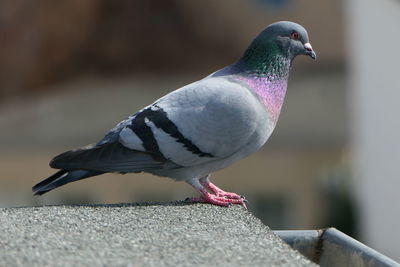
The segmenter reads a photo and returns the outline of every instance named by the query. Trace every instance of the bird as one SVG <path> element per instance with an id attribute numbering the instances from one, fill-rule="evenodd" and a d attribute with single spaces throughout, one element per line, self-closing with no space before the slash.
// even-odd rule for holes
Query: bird
<path id="1" fill-rule="evenodd" d="M 284 100 L 293 59 L 300 54 L 316 59 L 316 54 L 310 43 L 307 31 L 302 25 L 288 21 L 280 21 L 271 24 L 260 32 L 237 61 L 201 79 L 169 93 L 123 120 L 113 128 L 97 143 L 65 152 L 53 158 L 49 165 L 58 171 L 46 179 L 33 186 L 32 190 L 35 195 L 41 195 L 68 183 L 107 173 L 139 173 L 144 172 L 189 183 L 201 196 L 188 199 L 192 203 L 202 202 L 220 206 L 245 205 L 247 199 L 239 194 L 224 191 L 211 182 L 210 177 L 211 173 L 224 168 L 254 153 L 264 145 L 275 128 Z"/>

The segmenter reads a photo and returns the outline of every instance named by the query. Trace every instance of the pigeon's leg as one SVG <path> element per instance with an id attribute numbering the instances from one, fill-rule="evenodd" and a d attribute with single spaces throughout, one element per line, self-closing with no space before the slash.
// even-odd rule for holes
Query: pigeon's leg
<path id="1" fill-rule="evenodd" d="M 200 177 L 199 181 L 201 184 L 202 185 L 216 195 L 221 197 L 225 197 L 231 199 L 244 199 L 244 197 L 232 192 L 227 192 L 221 189 L 209 181 L 210 174 L 206 176 L 201 178 Z"/>
<path id="2" fill-rule="evenodd" d="M 225 198 L 227 197 L 218 196 L 207 191 L 207 190 L 200 182 L 198 178 L 194 178 L 187 181 L 187 183 L 188 183 L 194 187 L 201 195 L 201 197 L 188 199 L 187 201 L 192 202 L 197 202 L 208 203 L 220 206 L 229 206 L 233 204 L 237 204 L 241 205 L 245 207 L 245 202 L 246 200 L 241 198 L 239 199 Z"/>

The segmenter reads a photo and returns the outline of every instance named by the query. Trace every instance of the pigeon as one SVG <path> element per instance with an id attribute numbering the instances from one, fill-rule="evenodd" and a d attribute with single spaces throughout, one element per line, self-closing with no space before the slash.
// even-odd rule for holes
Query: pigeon
<path id="1" fill-rule="evenodd" d="M 51 160 L 50 167 L 59 169 L 55 174 L 35 185 L 32 189 L 35 195 L 40 195 L 71 182 L 106 173 L 136 173 L 145 172 L 186 182 L 199 192 L 200 196 L 188 200 L 192 202 L 200 202 L 223 206 L 237 204 L 245 206 L 246 199 L 240 195 L 222 190 L 210 181 L 210 174 L 226 167 L 252 154 L 264 145 L 276 126 L 285 95 L 293 59 L 298 55 L 306 55 L 316 60 L 316 54 L 310 44 L 307 31 L 300 25 L 290 21 L 280 21 L 267 26 L 251 43 L 237 62 L 219 70 L 204 78 L 169 93 L 120 122 L 95 144 L 62 153 Z"/>

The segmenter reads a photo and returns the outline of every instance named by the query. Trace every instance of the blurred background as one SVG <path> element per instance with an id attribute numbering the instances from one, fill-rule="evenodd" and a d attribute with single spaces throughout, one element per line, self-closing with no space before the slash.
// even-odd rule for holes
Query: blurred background
<path id="1" fill-rule="evenodd" d="M 68 0 L 60 1 L 44 0 L 36 1 L 0 1 L 0 207 L 8 207 L 57 204 L 112 203 L 140 201 L 161 201 L 182 200 L 197 193 L 186 184 L 145 174 L 104 175 L 70 184 L 40 197 L 32 197 L 31 186 L 54 173 L 47 164 L 52 157 L 67 150 L 95 142 L 119 121 L 168 92 L 201 78 L 237 60 L 254 37 L 270 23 L 280 20 L 290 20 L 302 24 L 308 31 L 311 42 L 318 55 L 317 62 L 305 57 L 295 59 L 284 107 L 276 131 L 261 151 L 238 163 L 213 175 L 216 184 L 226 190 L 245 195 L 249 201 L 249 209 L 273 229 L 313 229 L 333 226 L 396 260 L 400 260 L 399 238 L 400 202 L 400 139 L 399 106 L 400 88 L 398 80 L 400 56 L 398 52 L 400 19 L 400 0 L 303 1 L 277 0 L 186 1 L 182 0 L 146 1 Z"/>

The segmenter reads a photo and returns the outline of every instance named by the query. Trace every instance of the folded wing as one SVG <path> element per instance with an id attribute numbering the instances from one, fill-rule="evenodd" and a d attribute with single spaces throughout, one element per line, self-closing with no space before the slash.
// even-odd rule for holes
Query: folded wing
<path id="1" fill-rule="evenodd" d="M 52 168 L 68 170 L 92 170 L 106 172 L 117 172 L 122 173 L 147 171 L 164 168 L 168 161 L 158 155 L 153 155 L 153 154 L 130 149 L 117 142 L 113 142 L 97 146 L 68 151 L 57 156 L 49 163 Z"/>

